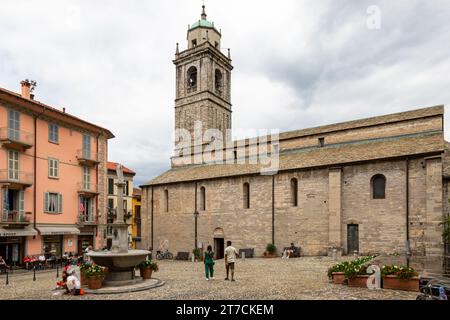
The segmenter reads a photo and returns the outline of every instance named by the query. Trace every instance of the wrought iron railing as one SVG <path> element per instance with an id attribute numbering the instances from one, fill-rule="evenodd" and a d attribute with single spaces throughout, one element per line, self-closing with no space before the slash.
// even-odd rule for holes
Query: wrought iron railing
<path id="1" fill-rule="evenodd" d="M 29 145 L 33 145 L 34 141 L 34 134 L 22 130 L 18 130 L 6 127 L 2 127 L 1 129 L 0 127 L 0 140 L 9 140 Z"/>
<path id="2" fill-rule="evenodd" d="M 13 223 L 30 223 L 30 219 L 25 213 L 25 212 L 13 210 L 4 209 L 3 211 L 2 218 L 2 222 Z"/>

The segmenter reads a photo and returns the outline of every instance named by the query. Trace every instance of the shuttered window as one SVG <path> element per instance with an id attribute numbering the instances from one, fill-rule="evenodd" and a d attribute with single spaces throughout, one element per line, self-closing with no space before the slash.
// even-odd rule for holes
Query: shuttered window
<path id="1" fill-rule="evenodd" d="M 248 183 L 244 183 L 243 188 L 243 205 L 244 209 L 249 209 L 250 207 L 250 187 Z"/>
<path id="2" fill-rule="evenodd" d="M 49 141 L 55 143 L 59 143 L 59 129 L 58 125 L 54 124 L 49 124 L 48 129 L 49 127 Z"/>
<path id="3" fill-rule="evenodd" d="M 62 194 L 56 193 L 46 192 L 44 195 L 44 211 L 47 213 L 51 213 L 58 214 L 62 213 L 62 202 L 63 204 Z"/>
<path id="4" fill-rule="evenodd" d="M 58 178 L 59 176 L 59 161 L 56 159 L 49 159 L 48 162 L 48 174 L 50 178 Z"/>

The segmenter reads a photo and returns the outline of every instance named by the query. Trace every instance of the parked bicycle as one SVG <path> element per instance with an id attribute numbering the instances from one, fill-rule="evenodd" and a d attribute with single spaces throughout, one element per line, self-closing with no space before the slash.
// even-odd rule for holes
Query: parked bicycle
<path id="1" fill-rule="evenodd" d="M 156 259 L 160 260 L 167 259 L 173 259 L 173 254 L 167 250 L 163 250 L 165 251 L 157 251 L 156 258 Z"/>

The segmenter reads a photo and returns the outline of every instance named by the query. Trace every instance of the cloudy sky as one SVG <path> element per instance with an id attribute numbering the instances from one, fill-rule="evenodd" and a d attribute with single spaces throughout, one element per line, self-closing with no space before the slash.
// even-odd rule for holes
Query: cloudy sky
<path id="1" fill-rule="evenodd" d="M 234 68 L 232 79 L 233 128 L 242 128 L 291 130 L 441 104 L 450 105 L 450 0 L 411 1 L 289 0 L 276 1 L 262 0 L 205 0 L 208 17 L 222 32 L 222 47 L 231 49 Z M 116 0 L 77 1 L 43 0 L 39 1 L 15 0 L 2 0 L 0 7 L 0 87 L 20 92 L 19 82 L 27 77 L 37 81 L 36 99 L 59 108 L 66 107 L 68 112 L 110 129 L 117 137 L 110 141 L 109 160 L 120 162 L 137 171 L 136 182 L 141 183 L 161 173 L 169 167 L 174 116 L 175 73 L 173 62 L 176 41 L 185 49 L 187 26 L 200 18 L 201 0 L 128 1 Z M 450 134 L 449 110 L 446 119 L 447 139 Z"/>

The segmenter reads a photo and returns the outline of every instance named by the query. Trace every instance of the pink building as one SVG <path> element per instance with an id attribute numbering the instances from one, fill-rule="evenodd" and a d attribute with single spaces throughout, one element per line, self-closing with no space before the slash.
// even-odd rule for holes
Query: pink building
<path id="1" fill-rule="evenodd" d="M 107 188 L 107 164 L 108 140 L 114 137 L 110 131 L 85 121 L 49 106 L 36 101 L 30 91 L 32 84 L 28 81 L 21 81 L 22 91 L 20 95 L 0 87 L 0 199 L 0 254 L 10 264 L 21 264 L 24 256 L 54 253 L 57 257 L 66 252 L 79 253 L 89 245 L 98 248 L 106 244 Z"/>

